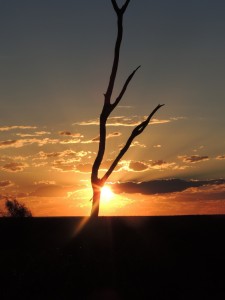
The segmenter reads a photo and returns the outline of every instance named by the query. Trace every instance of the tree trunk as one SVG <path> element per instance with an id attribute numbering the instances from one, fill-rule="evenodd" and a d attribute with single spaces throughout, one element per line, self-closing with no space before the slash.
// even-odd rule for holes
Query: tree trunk
<path id="1" fill-rule="evenodd" d="M 93 190 L 92 207 L 91 213 L 91 217 L 98 217 L 99 213 L 100 204 L 101 192 L 102 185 L 97 184 L 93 184 L 92 186 Z"/>

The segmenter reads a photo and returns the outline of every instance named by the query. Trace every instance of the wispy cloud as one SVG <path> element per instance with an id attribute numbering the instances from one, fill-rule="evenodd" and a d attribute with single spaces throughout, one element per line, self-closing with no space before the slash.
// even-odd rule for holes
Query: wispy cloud
<path id="1" fill-rule="evenodd" d="M 35 144 L 39 145 L 37 146 L 42 146 L 48 144 L 55 144 L 59 143 L 59 141 L 58 139 L 54 139 L 46 138 L 42 139 L 32 138 L 33 139 L 28 139 L 10 140 L 0 141 L 0 149 L 13 148 L 19 148 L 30 145 Z"/>
<path id="2" fill-rule="evenodd" d="M 24 137 L 33 137 L 45 135 L 50 135 L 51 133 L 52 132 L 42 131 L 36 131 L 38 132 L 30 133 L 16 133 L 17 136 Z"/>
<path id="3" fill-rule="evenodd" d="M 215 158 L 218 160 L 224 160 L 225 158 L 225 154 L 223 155 L 219 155 Z"/>
<path id="4" fill-rule="evenodd" d="M 77 160 L 79 160 L 78 158 L 84 157 L 91 153 L 90 151 L 80 151 L 76 152 L 70 149 L 67 150 L 55 152 L 47 152 L 41 151 L 39 152 L 37 157 L 33 158 L 34 162 L 36 160 L 43 160 L 59 158 L 75 158 L 76 156 Z"/>
<path id="5" fill-rule="evenodd" d="M 17 129 L 35 129 L 38 127 L 34 126 L 24 126 L 17 125 L 13 126 L 6 126 L 0 127 L 0 131 L 7 131 Z"/>
<path id="6" fill-rule="evenodd" d="M 131 126 L 137 126 L 141 122 L 147 119 L 148 116 L 141 117 L 137 116 L 126 117 L 124 116 L 118 116 L 116 117 L 109 117 L 108 119 L 107 126 L 126 126 L 124 127 Z M 175 117 L 177 118 L 161 119 L 162 120 L 156 118 L 152 119 L 150 123 L 153 124 L 160 124 L 169 123 L 175 121 L 177 121 L 183 119 L 183 117 Z M 99 125 L 99 119 L 91 119 L 93 120 L 84 121 L 72 124 L 75 125 L 87 126 L 94 125 Z"/>
<path id="7" fill-rule="evenodd" d="M 135 147 L 146 148 L 146 145 L 141 143 L 137 141 L 136 141 L 132 142 L 132 143 L 130 147 Z"/>
<path id="8" fill-rule="evenodd" d="M 81 142 L 81 140 L 76 138 L 77 139 L 72 139 L 60 141 L 59 143 L 62 144 L 77 144 Z"/>
<path id="9" fill-rule="evenodd" d="M 73 137 L 79 138 L 83 137 L 83 135 L 79 133 L 73 133 L 69 131 L 59 131 L 59 135 Z"/>
<path id="10" fill-rule="evenodd" d="M 183 162 L 188 163 L 196 163 L 209 160 L 209 156 L 205 156 L 195 155 L 188 156 L 184 155 L 186 156 L 179 156 L 177 157 L 183 161 Z"/>

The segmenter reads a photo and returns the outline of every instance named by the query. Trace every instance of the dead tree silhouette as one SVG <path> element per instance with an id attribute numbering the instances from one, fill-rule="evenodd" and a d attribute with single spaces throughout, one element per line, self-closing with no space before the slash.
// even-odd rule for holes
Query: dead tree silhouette
<path id="1" fill-rule="evenodd" d="M 101 114 L 100 115 L 100 133 L 99 146 L 96 158 L 92 167 L 91 180 L 92 187 L 93 191 L 92 204 L 91 217 L 98 217 L 99 213 L 100 200 L 101 194 L 101 190 L 107 180 L 111 174 L 114 170 L 120 160 L 127 151 L 135 137 L 141 134 L 149 123 L 152 117 L 162 105 L 161 104 L 157 105 L 147 118 L 147 119 L 134 128 L 124 147 L 122 148 L 117 156 L 107 171 L 102 178 L 99 178 L 98 174 L 100 166 L 102 162 L 104 156 L 106 143 L 106 125 L 108 117 L 120 102 L 125 93 L 128 86 L 133 77 L 140 66 L 135 69 L 129 76 L 125 82 L 123 86 L 121 91 L 116 99 L 112 103 L 111 100 L 118 68 L 120 53 L 120 48 L 123 36 L 123 17 L 126 10 L 131 0 L 126 0 L 123 6 L 119 7 L 116 0 L 111 0 L 112 5 L 115 12 L 117 16 L 117 36 L 115 45 L 113 63 L 109 81 L 107 89 L 104 95 L 104 102 Z"/>

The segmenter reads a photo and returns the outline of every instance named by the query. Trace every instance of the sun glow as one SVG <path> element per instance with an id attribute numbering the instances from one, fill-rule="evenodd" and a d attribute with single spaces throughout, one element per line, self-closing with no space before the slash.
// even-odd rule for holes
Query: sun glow
<path id="1" fill-rule="evenodd" d="M 111 201 L 110 200 L 114 197 L 114 194 L 110 188 L 111 187 L 105 186 L 101 189 L 101 200 L 103 203 L 107 203 Z"/>

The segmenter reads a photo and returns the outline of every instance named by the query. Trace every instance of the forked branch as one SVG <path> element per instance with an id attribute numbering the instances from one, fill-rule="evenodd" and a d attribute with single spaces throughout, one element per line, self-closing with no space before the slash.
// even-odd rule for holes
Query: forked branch
<path id="1" fill-rule="evenodd" d="M 116 11 L 117 14 L 124 14 L 125 11 L 130 1 L 131 0 L 127 0 L 124 5 L 120 8 L 119 8 L 117 3 L 116 0 L 111 0 L 113 6 L 115 11 Z"/>

